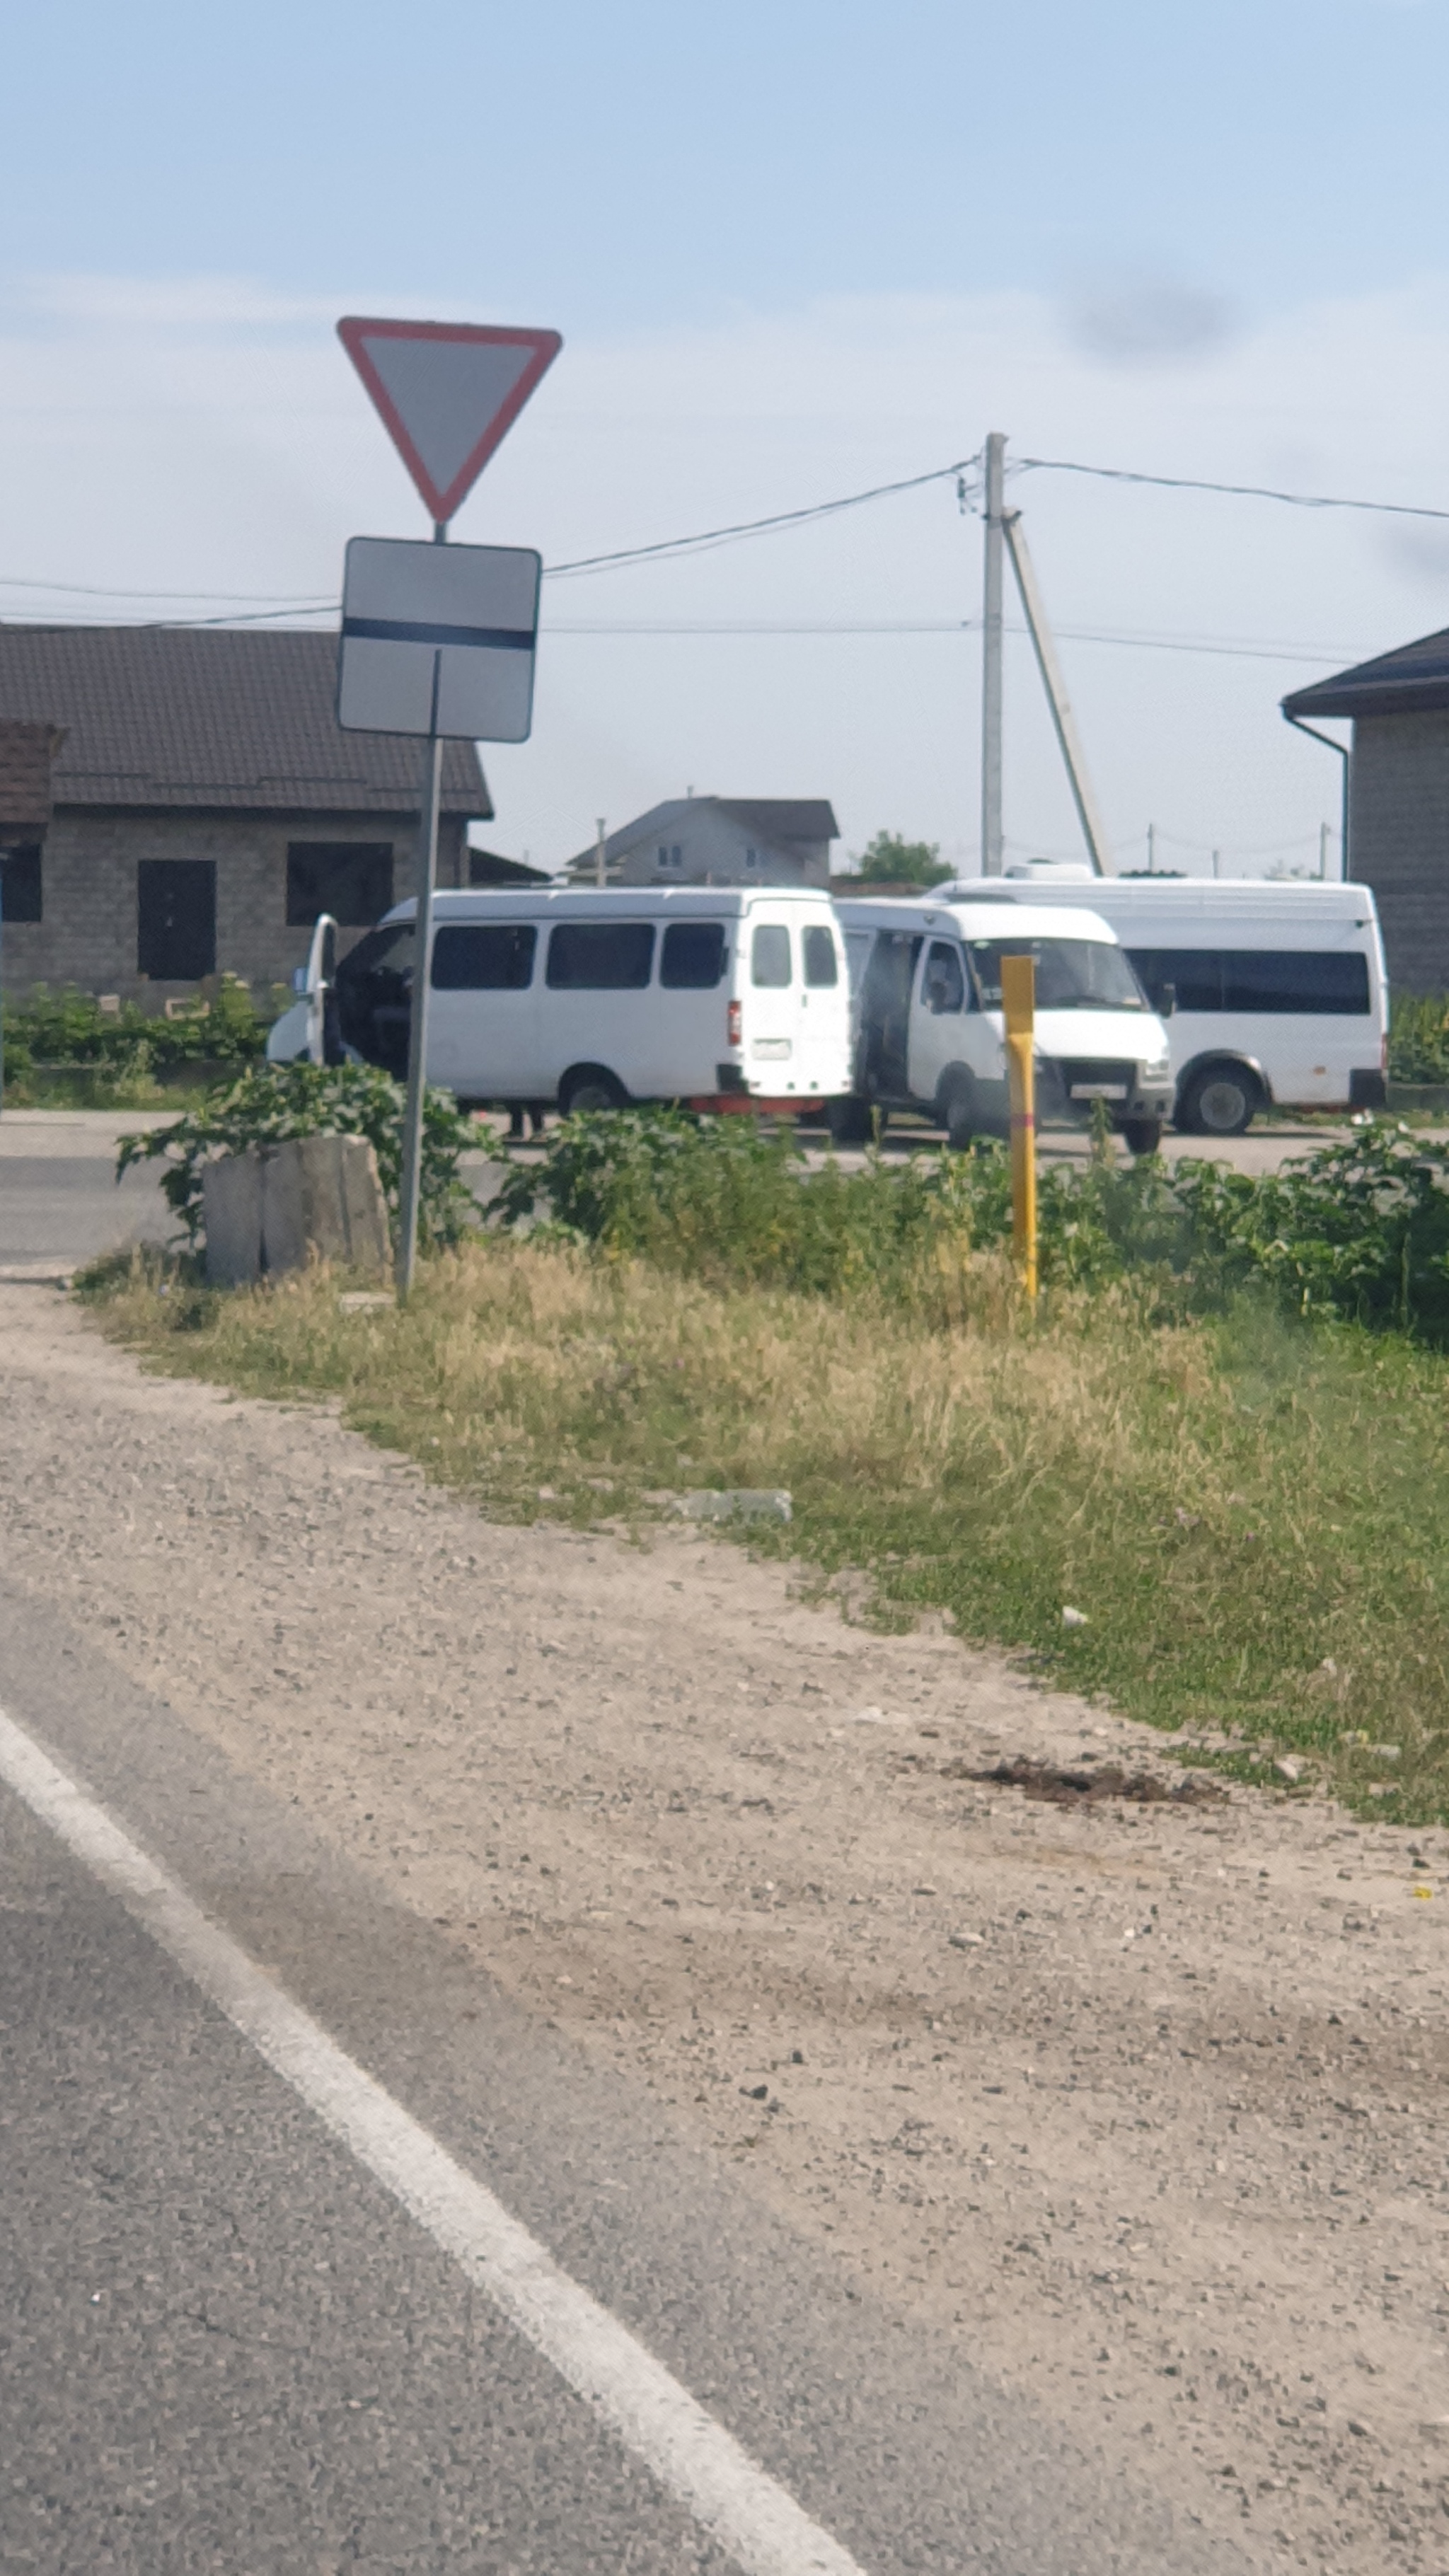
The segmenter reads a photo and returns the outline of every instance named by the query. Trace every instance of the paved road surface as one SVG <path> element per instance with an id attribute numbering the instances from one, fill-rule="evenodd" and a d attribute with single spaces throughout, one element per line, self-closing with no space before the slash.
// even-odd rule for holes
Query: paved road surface
<path id="1" fill-rule="evenodd" d="M 0 2559 L 47 2576 L 342 2576 L 342 2571 L 493 2576 L 710 2576 L 736 2565 L 762 2576 L 943 2576 L 960 2568 L 1008 2576 L 1246 2576 L 1247 2562 L 1074 2454 L 1053 2427 L 979 2378 L 961 2346 L 905 2323 L 738 2187 L 728 2166 L 681 2145 L 663 2112 L 507 2000 L 427 1923 L 399 1908 L 275 1801 L 0 1573 L 0 2072 L 7 2228 L 0 2253 Z M 444 2186 L 419 2187 L 411 2211 L 377 2178 L 378 2147 L 327 2076 L 329 2037 L 350 2054 L 385 2126 L 395 2104 L 437 2141 L 459 2191 L 493 2193 L 563 2269 L 557 2294 L 523 2270 L 512 2318 L 447 2245 Z M 672 2448 L 619 2378 L 619 2352 L 653 2356 L 685 2403 Z M 583 2289 L 607 2313 L 583 2360 L 548 2360 Z M 52 1785 L 36 1796 L 46 1755 L 101 1805 L 100 1819 Z M 171 1878 L 116 1893 L 138 1869 L 107 1815 Z M 262 1972 L 226 1965 L 228 1936 Z M 182 1890 L 206 1912 L 190 1937 Z"/>
<path id="2" fill-rule="evenodd" d="M 119 1185 L 115 1179 L 116 1150 L 121 1134 L 158 1124 L 154 1115 L 142 1113 L 5 1111 L 0 1116 L 0 1277 L 62 1273 L 120 1244 L 167 1236 L 173 1225 L 151 1166 L 130 1172 Z"/>
<path id="3" fill-rule="evenodd" d="M 151 1166 L 133 1170 L 118 1186 L 113 1173 L 120 1134 L 159 1123 L 154 1113 L 12 1111 L 0 1115 L 0 1277 L 42 1277 L 62 1274 L 115 1247 L 145 1239 L 166 1239 L 175 1230 Z M 1169 1136 L 1164 1149 L 1170 1159 L 1211 1154 L 1244 1171 L 1266 1171 L 1315 1148 L 1334 1130 L 1285 1124 L 1253 1129 L 1245 1138 L 1214 1146 L 1202 1140 Z M 941 1142 L 925 1129 L 888 1130 L 885 1150 L 892 1161 Z M 1088 1149 L 1080 1137 L 1048 1133 L 1042 1144 L 1046 1159 L 1081 1160 Z M 485 1197 L 494 1185 L 497 1164 L 482 1153 L 468 1165 L 471 1185 Z M 841 1160 L 853 1168 L 862 1157 L 848 1152 Z"/>

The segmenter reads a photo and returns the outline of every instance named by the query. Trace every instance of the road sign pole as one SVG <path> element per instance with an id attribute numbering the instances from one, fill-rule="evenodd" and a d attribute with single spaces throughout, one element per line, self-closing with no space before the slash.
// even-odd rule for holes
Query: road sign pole
<path id="1" fill-rule="evenodd" d="M 396 1279 L 399 1296 L 406 1301 L 414 1282 L 420 1204 L 431 965 L 431 940 L 439 826 L 443 740 L 437 730 L 439 685 L 443 656 L 434 654 L 431 722 L 424 759 L 418 844 L 414 966 L 411 993 L 408 1079 L 403 1127 Z M 435 523 L 434 543 L 447 542 L 446 523 Z"/>

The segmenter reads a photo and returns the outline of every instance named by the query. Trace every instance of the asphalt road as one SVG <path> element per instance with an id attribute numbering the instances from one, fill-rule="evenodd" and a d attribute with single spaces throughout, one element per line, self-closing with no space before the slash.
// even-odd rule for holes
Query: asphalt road
<path id="1" fill-rule="evenodd" d="M 502 1997 L 437 1928 L 404 1911 L 70 1631 L 51 1604 L 17 1595 L 0 1574 L 0 1705 L 26 1738 L 0 1735 L 0 2096 L 7 2224 L 0 2248 L 0 2559 L 52 2576 L 342 2576 L 342 2571 L 478 2571 L 478 2576 L 667 2576 L 745 2566 L 763 2576 L 922 2576 L 969 2568 L 1003 2576 L 1244 2576 L 1246 2563 L 1071 2451 L 1054 2427 L 984 2381 L 960 2342 L 923 2334 L 747 2196 L 729 2169 L 672 2136 L 666 2113 Z M 17 1739 L 41 1747 L 169 1877 L 205 1911 L 202 1944 L 240 1943 L 263 2025 L 299 2006 L 323 2056 L 336 2042 L 385 2111 L 421 2123 L 465 2192 L 482 2184 L 563 2268 L 565 2303 L 582 2291 L 685 2392 L 689 2439 L 721 2448 L 797 2533 L 777 2546 L 750 2511 L 720 2539 L 679 2466 L 614 2406 L 607 2333 L 573 2380 L 450 2250 L 426 2189 L 405 2207 L 343 2111 L 319 2117 L 306 2047 L 258 2043 L 240 2007 L 207 1999 L 154 1891 L 118 1897 L 107 1826 L 62 1797 L 49 1823 L 14 1788 Z"/>
<path id="2" fill-rule="evenodd" d="M 121 1134 L 160 1123 L 153 1113 L 9 1111 L 0 1116 L 0 1278 L 56 1277 L 112 1249 L 146 1239 L 166 1240 L 175 1226 L 161 1195 L 154 1165 L 135 1168 L 117 1185 L 114 1159 Z M 1221 1144 L 1169 1135 L 1163 1147 L 1170 1160 L 1209 1154 L 1247 1172 L 1267 1171 L 1324 1143 L 1332 1130 L 1285 1123 L 1251 1129 L 1246 1137 Z M 940 1144 L 940 1138 L 924 1128 L 888 1129 L 884 1148 L 891 1161 Z M 1042 1139 L 1043 1160 L 1083 1160 L 1088 1149 L 1083 1137 L 1048 1131 Z M 482 1152 L 466 1165 L 471 1186 L 485 1198 L 496 1184 L 497 1160 Z M 805 1137 L 812 1160 L 826 1151 L 806 1130 Z M 861 1155 L 848 1152 L 841 1157 L 848 1169 L 858 1164 Z"/>

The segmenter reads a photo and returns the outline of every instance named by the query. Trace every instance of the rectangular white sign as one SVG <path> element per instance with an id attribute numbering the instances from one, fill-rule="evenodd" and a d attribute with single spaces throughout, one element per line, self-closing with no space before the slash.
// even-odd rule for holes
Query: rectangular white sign
<path id="1" fill-rule="evenodd" d="M 507 742 L 524 741 L 530 733 L 541 558 L 529 550 L 355 538 L 347 544 L 336 709 L 343 729 Z"/>

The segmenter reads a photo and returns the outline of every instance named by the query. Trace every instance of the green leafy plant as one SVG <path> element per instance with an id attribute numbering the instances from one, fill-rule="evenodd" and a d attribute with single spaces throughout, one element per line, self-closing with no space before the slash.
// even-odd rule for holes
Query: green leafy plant
<path id="1" fill-rule="evenodd" d="M 1402 1084 L 1449 1084 L 1449 994 L 1395 996 L 1392 1003 L 1388 1055 L 1389 1079 Z"/>
<path id="2" fill-rule="evenodd" d="M 941 860 L 939 845 L 907 840 L 901 836 L 882 831 L 877 833 L 855 862 L 861 877 L 869 882 L 899 884 L 912 888 L 928 888 L 949 879 L 954 872 L 950 864 Z"/>
<path id="3" fill-rule="evenodd" d="M 114 1011 L 102 1011 L 96 997 L 71 986 L 58 991 L 36 986 L 23 1003 L 7 1005 L 5 1017 L 6 1077 L 18 1080 L 38 1066 L 107 1068 L 134 1081 L 151 1070 L 204 1062 L 244 1065 L 263 1056 L 270 1017 L 258 1009 L 247 986 L 232 974 L 222 974 L 210 999 L 200 993 L 176 1016 L 151 1015 L 131 1001 Z"/>
<path id="4" fill-rule="evenodd" d="M 291 1063 L 251 1067 L 232 1085 L 216 1089 L 174 1123 L 123 1139 L 117 1158 L 117 1179 L 134 1164 L 158 1158 L 167 1164 L 160 1183 L 166 1200 L 194 1245 L 202 1229 L 202 1172 L 213 1156 L 317 1134 L 363 1135 L 373 1143 L 386 1200 L 395 1225 L 401 1172 L 402 1087 L 377 1067 L 351 1063 L 336 1067 Z M 459 1175 L 459 1157 L 477 1142 L 473 1127 L 446 1092 L 432 1088 L 425 1094 L 419 1224 L 421 1238 L 433 1248 L 457 1243 L 477 1220 L 477 1205 Z"/>

